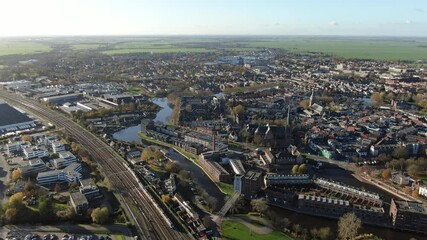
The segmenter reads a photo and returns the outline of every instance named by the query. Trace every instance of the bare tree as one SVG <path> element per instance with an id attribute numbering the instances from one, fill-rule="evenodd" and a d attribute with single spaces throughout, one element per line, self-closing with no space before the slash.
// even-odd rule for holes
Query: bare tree
<path id="1" fill-rule="evenodd" d="M 360 219 L 352 212 L 344 215 L 339 219 L 338 224 L 338 235 L 339 239 L 347 240 L 349 239 L 353 239 L 357 236 L 358 232 L 358 231 L 361 227 L 362 224 Z"/>

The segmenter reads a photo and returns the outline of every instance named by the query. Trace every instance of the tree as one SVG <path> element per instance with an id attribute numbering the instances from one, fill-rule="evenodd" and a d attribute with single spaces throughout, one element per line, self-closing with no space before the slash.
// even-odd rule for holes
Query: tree
<path id="1" fill-rule="evenodd" d="M 213 229 L 215 227 L 215 223 L 211 218 L 209 215 L 205 215 L 202 219 L 203 223 L 203 225 L 207 228 Z"/>
<path id="2" fill-rule="evenodd" d="M 391 177 L 391 170 L 389 169 L 384 169 L 382 172 L 382 177 L 387 180 L 388 179 L 392 178 Z"/>
<path id="3" fill-rule="evenodd" d="M 109 219 L 109 212 L 108 208 L 104 207 L 99 207 L 95 209 L 94 209 L 91 214 L 92 221 L 95 223 L 97 223 L 101 224 L 106 223 Z"/>
<path id="4" fill-rule="evenodd" d="M 11 177 L 11 181 L 14 182 L 18 182 L 16 181 L 22 177 L 22 172 L 20 168 L 16 168 L 18 169 L 13 170 Z"/>
<path id="5" fill-rule="evenodd" d="M 297 166 L 299 165 L 293 165 L 292 170 L 292 174 L 294 175 L 298 174 L 299 167 Z"/>
<path id="6" fill-rule="evenodd" d="M 289 218 L 285 218 L 282 220 L 284 228 L 289 229 L 290 228 L 292 223 Z"/>
<path id="7" fill-rule="evenodd" d="M 22 192 L 17 192 L 19 193 L 16 193 L 9 198 L 9 203 L 8 208 L 14 208 L 19 211 L 19 210 L 23 209 L 24 206 L 23 201 L 23 196 L 24 196 Z"/>
<path id="8" fill-rule="evenodd" d="M 407 167 L 407 171 L 408 175 L 412 177 L 413 178 L 417 178 L 418 176 L 419 168 L 416 164 L 412 164 Z"/>
<path id="9" fill-rule="evenodd" d="M 24 186 L 24 190 L 27 191 L 35 190 L 36 189 L 36 185 L 31 181 L 27 181 Z"/>
<path id="10" fill-rule="evenodd" d="M 331 238 L 331 234 L 330 229 L 329 227 L 323 227 L 319 229 L 315 228 L 311 229 L 310 232 L 312 239 L 327 240 Z"/>
<path id="11" fill-rule="evenodd" d="M 419 190 L 418 189 L 414 189 L 416 190 L 412 191 L 412 197 L 416 198 L 417 200 L 419 197 Z"/>
<path id="12" fill-rule="evenodd" d="M 164 203 L 168 203 L 171 199 L 169 195 L 167 194 L 163 195 L 162 196 L 162 200 Z"/>
<path id="13" fill-rule="evenodd" d="M 407 159 L 409 156 L 409 154 L 406 148 L 407 147 L 401 146 L 397 148 L 393 151 L 392 156 L 397 159 L 402 159 L 400 158 Z"/>
<path id="14" fill-rule="evenodd" d="M 362 224 L 360 219 L 352 212 L 351 213 L 347 213 L 340 218 L 338 222 L 338 235 L 339 239 L 347 240 L 348 239 L 353 239 L 357 236 L 358 232 L 358 231 L 361 227 Z"/>
<path id="15" fill-rule="evenodd" d="M 267 203 L 261 199 L 255 199 L 251 201 L 251 205 L 253 210 L 261 214 L 262 215 L 267 211 L 268 207 Z"/>
<path id="16" fill-rule="evenodd" d="M 32 137 L 29 135 L 22 135 L 21 139 L 22 141 L 31 142 L 32 141 Z"/>
<path id="17" fill-rule="evenodd" d="M 245 113 L 245 107 L 241 104 L 236 105 L 238 106 L 233 107 L 232 112 L 235 114 L 233 115 L 237 115 Z"/>
<path id="18" fill-rule="evenodd" d="M 301 229 L 301 225 L 297 224 L 294 224 L 292 227 L 292 229 L 297 236 L 301 231 L 302 227 Z"/>
<path id="19" fill-rule="evenodd" d="M 40 198 L 38 206 L 40 217 L 45 220 L 52 220 L 53 212 L 54 212 L 53 209 L 52 203 L 51 201 L 46 199 L 47 198 Z"/>
<path id="20" fill-rule="evenodd" d="M 169 172 L 176 173 L 178 173 L 181 169 L 182 171 L 182 167 L 179 165 L 177 163 L 168 161 L 165 165 L 165 170 Z"/>
<path id="21" fill-rule="evenodd" d="M 374 92 L 371 96 L 371 100 L 373 104 L 373 105 L 378 106 L 384 103 L 384 99 L 383 96 L 385 95 L 379 92 Z"/>
<path id="22" fill-rule="evenodd" d="M 298 168 L 298 174 L 303 174 L 307 173 L 307 168 L 306 164 L 301 164 Z"/>
<path id="23" fill-rule="evenodd" d="M 61 186 L 57 183 L 56 183 L 54 188 L 54 192 L 56 193 L 60 193 L 61 191 Z"/>
<path id="24" fill-rule="evenodd" d="M 154 160 L 157 161 L 163 158 L 163 154 L 158 149 L 150 147 L 148 147 L 144 149 L 141 155 L 141 158 L 143 161 L 150 162 Z"/>
<path id="25" fill-rule="evenodd" d="M 310 104 L 309 100 L 305 99 L 307 100 L 303 100 L 299 102 L 299 106 L 304 109 L 308 109 L 309 107 L 309 102 Z"/>
<path id="26" fill-rule="evenodd" d="M 260 135 L 256 134 L 255 134 L 253 138 L 254 145 L 255 144 L 260 146 L 263 145 L 263 139 Z"/>
<path id="27" fill-rule="evenodd" d="M 5 217 L 7 221 L 12 222 L 16 222 L 14 221 L 18 220 L 18 212 L 16 208 L 10 208 L 10 207 L 6 210 L 5 215 Z"/>

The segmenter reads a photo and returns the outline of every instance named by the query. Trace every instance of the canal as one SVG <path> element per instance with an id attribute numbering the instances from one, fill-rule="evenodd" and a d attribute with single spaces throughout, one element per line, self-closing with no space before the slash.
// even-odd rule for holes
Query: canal
<path id="1" fill-rule="evenodd" d="M 389 210 L 389 205 L 392 195 L 372 185 L 359 181 L 351 175 L 351 173 L 340 168 L 330 166 L 317 172 L 315 176 L 335 180 L 353 186 L 359 187 L 369 191 L 375 192 L 380 194 L 385 202 L 384 207 L 387 214 Z M 200 168 L 172 149 L 168 149 L 170 158 L 178 162 L 178 164 L 192 173 L 193 179 L 205 189 L 208 194 L 214 197 L 218 200 L 218 206 L 224 205 L 224 195 L 211 180 L 210 178 L 206 176 Z M 310 229 L 328 226 L 331 228 L 332 232 L 336 233 L 337 227 L 337 221 L 332 219 L 327 219 L 298 213 L 288 210 L 276 207 L 270 207 L 284 218 L 288 218 L 294 224 L 299 224 L 304 228 Z M 384 239 L 401 239 L 403 240 L 412 238 L 421 239 L 425 239 L 425 236 L 376 227 L 364 226 L 360 231 L 364 233 L 372 233 Z M 169 106 L 167 98 L 156 98 L 152 101 L 162 108 L 156 115 L 154 120 L 166 124 L 170 121 L 170 117 L 173 109 Z M 129 127 L 113 134 L 113 138 L 123 141 L 136 142 L 141 142 L 141 139 L 136 135 L 140 130 L 140 125 Z"/>

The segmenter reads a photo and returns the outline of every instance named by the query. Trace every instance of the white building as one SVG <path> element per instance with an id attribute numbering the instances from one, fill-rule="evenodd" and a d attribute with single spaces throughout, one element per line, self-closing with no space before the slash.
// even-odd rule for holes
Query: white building
<path id="1" fill-rule="evenodd" d="M 65 168 L 66 169 L 49 171 L 47 172 L 43 172 L 38 174 L 36 179 L 40 185 L 46 185 L 63 182 L 74 182 L 76 183 L 80 181 L 82 177 L 80 173 L 81 169 L 82 169 L 81 164 L 77 163 L 72 163 L 72 164 Z"/>
<path id="2" fill-rule="evenodd" d="M 7 154 L 10 155 L 22 152 L 23 148 L 29 145 L 29 143 L 24 141 L 20 141 L 22 142 L 16 142 L 7 144 Z"/>
<path id="3" fill-rule="evenodd" d="M 54 164 L 55 168 L 60 169 L 68 166 L 71 164 L 76 162 L 77 160 L 77 159 L 71 152 L 67 151 L 58 152 L 59 158 L 53 160 L 53 166 Z"/>
<path id="4" fill-rule="evenodd" d="M 23 176 L 26 176 L 38 173 L 43 172 L 47 170 L 47 168 L 45 164 L 40 158 L 35 158 L 37 159 L 32 159 L 28 161 L 29 165 L 27 166 L 20 167 L 21 171 Z"/>
<path id="5" fill-rule="evenodd" d="M 427 186 L 423 186 L 419 187 L 419 195 L 422 196 L 427 197 Z"/>
<path id="6" fill-rule="evenodd" d="M 65 151 L 65 144 L 64 144 L 60 141 L 55 141 L 51 143 L 52 149 L 54 153 L 58 153 L 64 151 Z"/>
<path id="7" fill-rule="evenodd" d="M 45 147 L 41 146 L 33 147 L 35 146 L 28 146 L 23 149 L 23 152 L 27 159 L 30 159 L 38 157 L 40 158 L 49 156 L 48 150 Z"/>

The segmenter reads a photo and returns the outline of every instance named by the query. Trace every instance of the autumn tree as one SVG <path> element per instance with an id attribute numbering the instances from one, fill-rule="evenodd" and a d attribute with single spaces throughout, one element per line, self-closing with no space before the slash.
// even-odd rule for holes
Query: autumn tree
<path id="1" fill-rule="evenodd" d="M 54 192 L 58 194 L 59 193 L 61 192 L 61 188 L 60 184 L 56 183 L 54 188 Z"/>
<path id="2" fill-rule="evenodd" d="M 310 230 L 310 234 L 312 237 L 312 239 L 327 240 L 331 238 L 331 232 L 329 227 L 323 227 L 319 229 L 315 228 L 314 228 Z"/>
<path id="3" fill-rule="evenodd" d="M 292 171 L 293 176 L 294 175 L 298 174 L 298 166 L 296 163 L 294 166 L 293 164 Z"/>
<path id="4" fill-rule="evenodd" d="M 384 94 L 379 92 L 374 92 L 371 96 L 371 100 L 373 104 L 373 105 L 378 106 L 383 104 L 384 102 Z"/>
<path id="5" fill-rule="evenodd" d="M 406 148 L 407 147 L 401 146 L 397 148 L 393 151 L 392 156 L 397 159 L 402 159 L 400 158 L 407 159 L 409 156 L 409 154 Z"/>
<path id="6" fill-rule="evenodd" d="M 382 172 L 382 177 L 385 179 L 390 179 L 391 177 L 391 170 L 389 169 L 384 169 Z"/>
<path id="7" fill-rule="evenodd" d="M 32 141 L 32 137 L 29 135 L 22 135 L 21 139 L 22 141 L 31 142 Z"/>
<path id="8" fill-rule="evenodd" d="M 345 240 L 349 239 L 353 239 L 357 236 L 358 232 L 362 225 L 361 221 L 352 211 L 351 213 L 347 213 L 340 218 L 338 222 L 338 235 L 339 239 Z"/>
<path id="9" fill-rule="evenodd" d="M 17 182 L 19 178 L 20 179 L 22 176 L 22 172 L 20 168 L 18 168 L 14 170 L 13 171 L 11 175 L 11 181 L 13 182 Z"/>
<path id="10" fill-rule="evenodd" d="M 299 164 L 298 171 L 299 174 L 303 174 L 307 173 L 307 168 L 306 164 L 301 164 L 300 166 Z"/>
<path id="11" fill-rule="evenodd" d="M 171 199 L 169 195 L 167 194 L 160 196 L 162 197 L 162 201 L 165 203 L 171 202 L 170 201 Z"/>
<path id="12" fill-rule="evenodd" d="M 307 100 L 303 100 L 299 102 L 299 106 L 302 108 L 306 110 L 307 109 L 311 106 L 309 106 L 310 102 L 310 101 L 306 99 Z"/>
<path id="13" fill-rule="evenodd" d="M 419 168 L 416 164 L 412 164 L 407 167 L 407 171 L 408 175 L 412 177 L 413 178 L 417 178 L 418 176 Z"/>
<path id="14" fill-rule="evenodd" d="M 109 213 L 110 215 L 108 208 L 104 207 L 99 207 L 95 209 L 94 209 L 91 214 L 92 221 L 95 223 L 97 223 L 101 224 L 106 223 L 109 219 Z"/>
<path id="15" fill-rule="evenodd" d="M 18 220 L 18 210 L 15 208 L 10 208 L 10 207 L 6 210 L 5 215 L 5 217 L 8 222 L 14 222 Z"/>
<path id="16" fill-rule="evenodd" d="M 150 162 L 154 160 L 157 161 L 163 158 L 163 154 L 159 150 L 155 148 L 148 147 L 144 149 L 141 155 L 141 158 L 143 161 Z"/>

